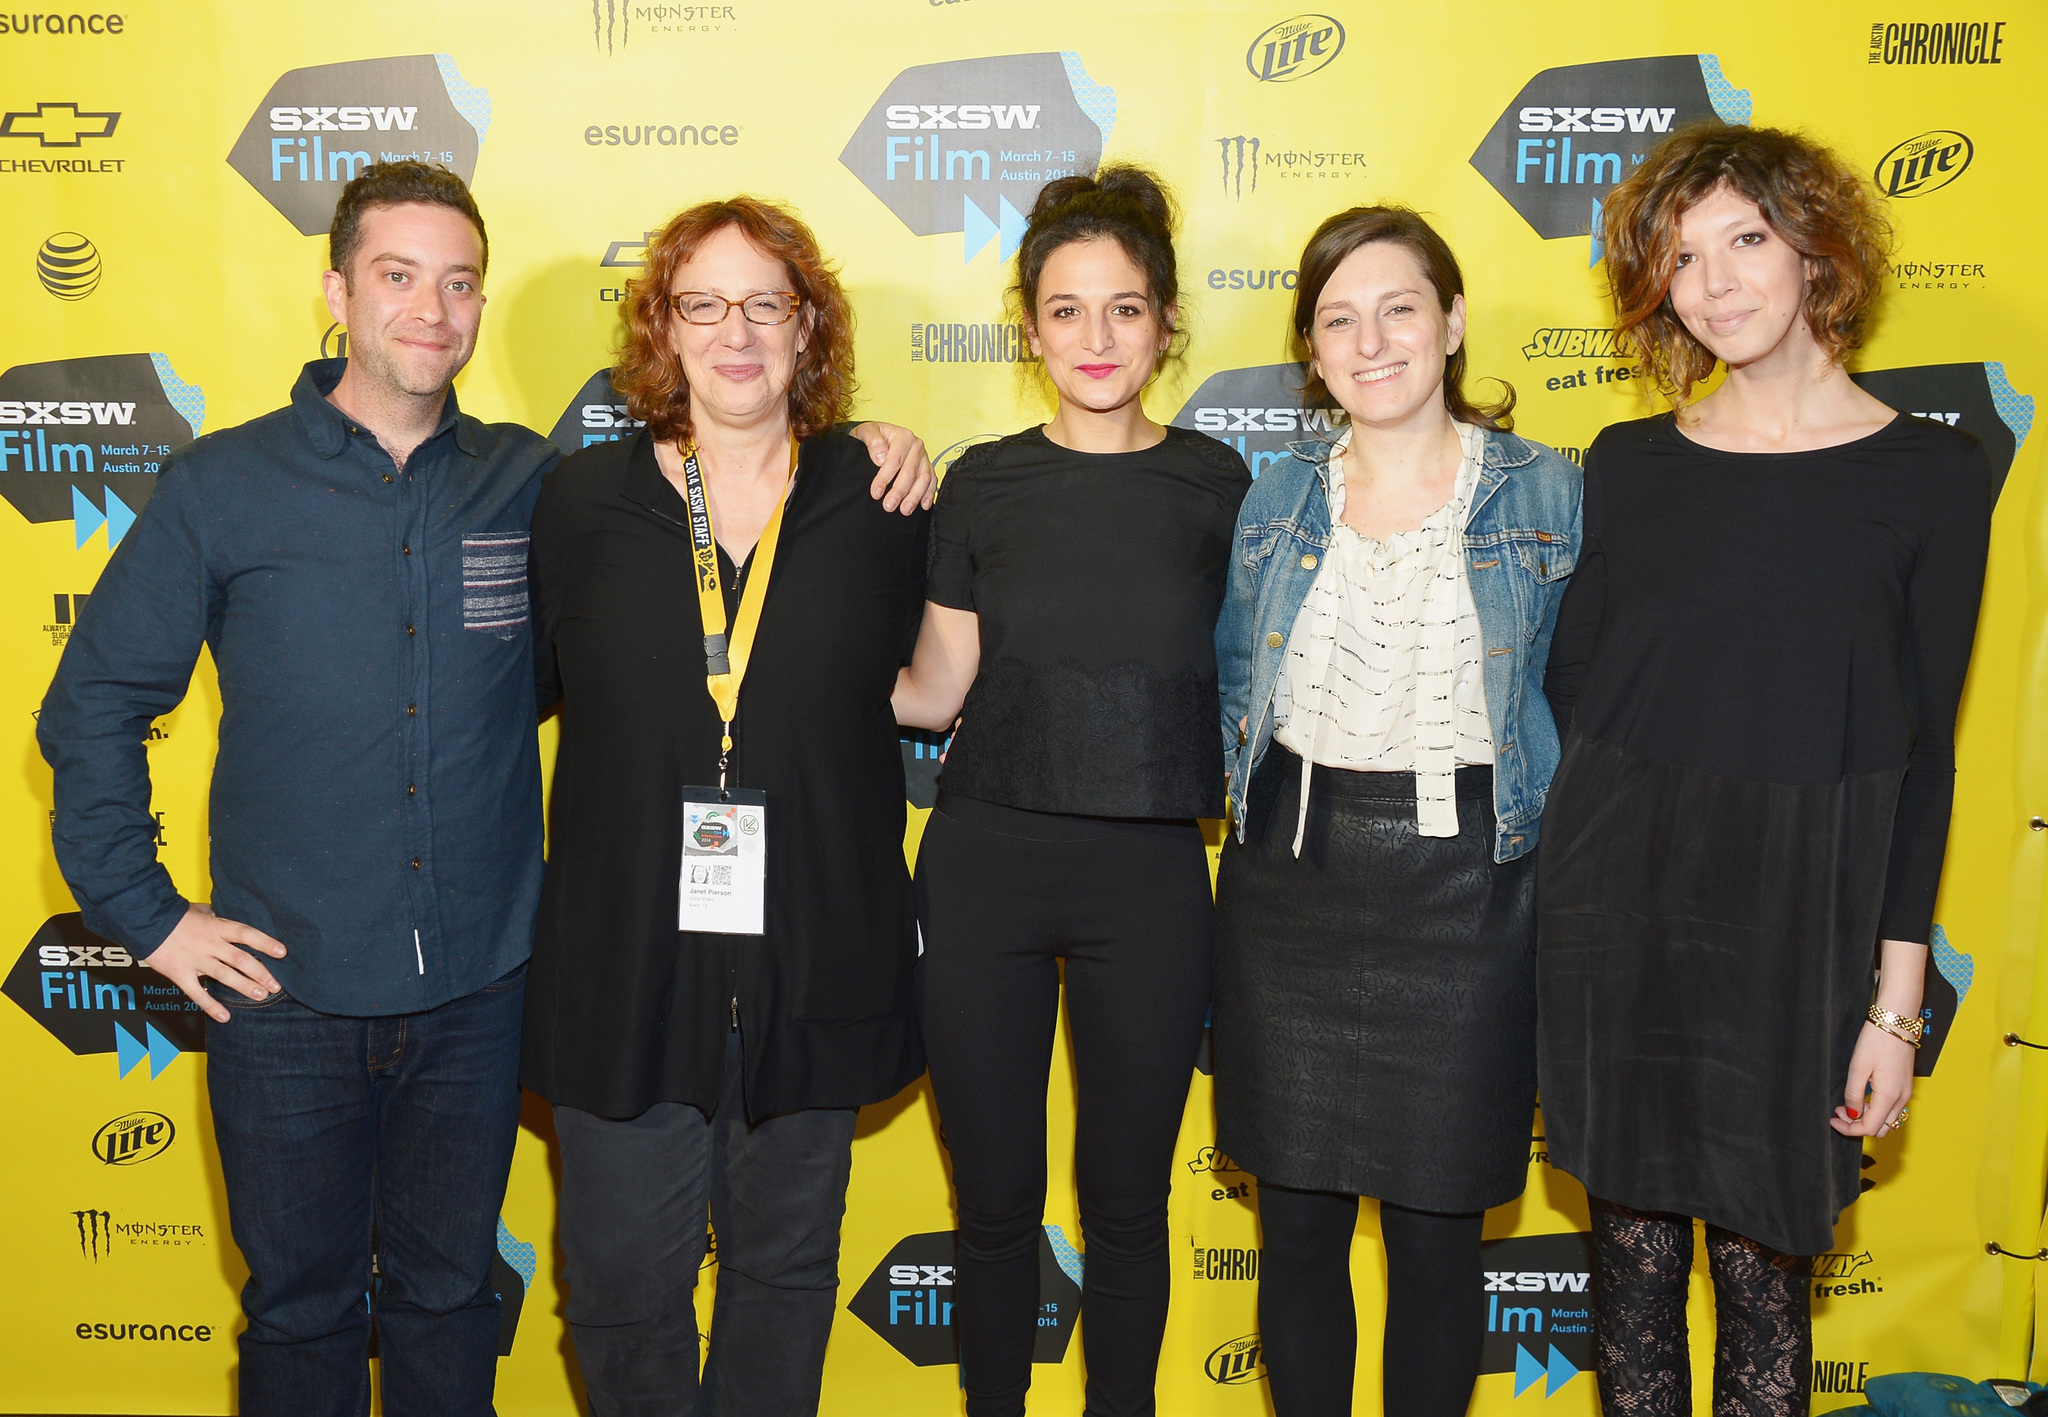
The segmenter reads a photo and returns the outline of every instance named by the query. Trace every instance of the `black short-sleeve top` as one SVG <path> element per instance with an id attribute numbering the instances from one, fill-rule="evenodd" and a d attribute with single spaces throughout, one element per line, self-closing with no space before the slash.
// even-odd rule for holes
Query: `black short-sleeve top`
<path id="1" fill-rule="evenodd" d="M 1169 426 L 1164 441 L 1139 452 L 1098 454 L 1066 450 L 1035 428 L 963 452 L 946 475 L 934 513 L 927 597 L 938 604 L 978 615 L 981 662 L 941 775 L 945 791 L 1027 810 L 1098 816 L 1182 819 L 1220 814 L 1224 778 L 1215 724 L 1219 691 L 1213 645 L 1237 511 L 1252 481 L 1237 451 L 1202 434 Z"/>

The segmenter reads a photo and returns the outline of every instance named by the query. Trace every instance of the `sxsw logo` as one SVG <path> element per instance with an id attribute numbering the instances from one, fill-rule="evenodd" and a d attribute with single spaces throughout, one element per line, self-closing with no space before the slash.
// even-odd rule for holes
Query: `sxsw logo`
<path id="1" fill-rule="evenodd" d="M 1591 1366 L 1592 1322 L 1590 1284 L 1592 1267 L 1590 1238 L 1582 1233 L 1562 1233 L 1511 1238 L 1482 1244 L 1478 1281 L 1487 1307 L 1481 1373 L 1513 1372 L 1516 1397 L 1542 1381 L 1546 1399 Z"/>
<path id="2" fill-rule="evenodd" d="M 1306 373 L 1301 364 L 1289 363 L 1223 371 L 1207 378 L 1171 420 L 1175 426 L 1196 429 L 1236 448 L 1256 478 L 1266 467 L 1288 456 L 1287 443 L 1302 439 L 1332 440 L 1342 430 L 1348 416 L 1336 405 L 1304 410 L 1300 401 Z"/>
<path id="3" fill-rule="evenodd" d="M 129 951 L 88 931 L 78 911 L 50 917 L 30 940 L 0 985 L 3 994 L 74 1055 L 116 1053 L 119 1077 L 126 1077 L 147 1059 L 150 1079 L 158 1077 L 182 1051 L 204 1051 L 206 1018 L 179 988 L 143 966 Z"/>
<path id="4" fill-rule="evenodd" d="M 1088 78 L 1078 54 L 1069 52 L 996 56 L 917 66 L 900 72 L 873 104 L 840 156 L 840 161 L 916 235 L 963 232 L 965 260 L 970 260 L 997 237 L 1000 259 L 1007 260 L 1022 239 L 1027 213 L 1044 183 L 1069 175 L 1094 172 L 1117 112 L 1114 92 Z"/>
<path id="5" fill-rule="evenodd" d="M 916 1366 L 934 1366 L 958 1362 L 957 1341 L 954 1330 L 956 1232 L 930 1232 L 902 1238 L 878 1263 L 846 1307 L 898 1352 Z M 1033 1363 L 1062 1362 L 1080 1314 L 1082 1261 L 1057 1226 L 1043 1229 L 1039 1244 L 1039 1308 Z"/>
<path id="6" fill-rule="evenodd" d="M 593 373 L 571 399 L 550 432 L 550 439 L 565 456 L 595 444 L 624 439 L 646 425 L 631 417 L 624 397 L 612 387 L 609 367 Z"/>
<path id="7" fill-rule="evenodd" d="M 16 366 L 0 374 L 0 496 L 32 524 L 72 519 L 77 549 L 104 525 L 109 548 L 119 543 L 153 491 L 165 457 L 197 436 L 206 412 L 203 391 L 181 379 L 161 353 L 99 356 Z"/>
<path id="8" fill-rule="evenodd" d="M 2035 397 L 2015 391 L 2001 362 L 1991 361 L 1861 371 L 1850 375 L 1860 387 L 1892 408 L 1934 418 L 1974 434 L 1983 444 L 2000 487 L 2034 419 Z M 1925 1076 L 1939 1052 L 1930 1033 L 1916 1058 L 1916 1070 Z M 1947 971 L 1937 970 L 1939 955 L 1931 956 L 1928 977 L 1930 1005 Z"/>
<path id="9" fill-rule="evenodd" d="M 324 65 L 287 71 L 267 91 L 228 155 L 228 163 L 304 235 L 326 233 L 342 186 L 375 162 L 415 159 L 447 167 L 467 181 L 473 177 L 479 147 L 492 119 L 489 94 L 464 80 L 449 55 L 418 55 Z"/>
<path id="10" fill-rule="evenodd" d="M 1564 66 L 1540 71 L 1511 99 L 1470 159 L 1472 165 L 1543 239 L 1595 234 L 1594 261 L 1599 259 L 1597 219 L 1602 199 L 1645 158 L 1662 135 L 1693 121 L 1718 117 L 1731 124 L 1747 124 L 1751 109 L 1749 92 L 1730 88 L 1714 55 L 1674 55 Z"/>

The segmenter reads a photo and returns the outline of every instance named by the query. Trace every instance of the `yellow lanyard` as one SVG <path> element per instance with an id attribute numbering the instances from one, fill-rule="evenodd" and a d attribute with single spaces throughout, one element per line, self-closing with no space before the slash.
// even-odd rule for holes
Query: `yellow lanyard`
<path id="1" fill-rule="evenodd" d="M 730 638 L 718 564 L 717 547 L 695 443 L 681 448 L 704 642 L 708 690 L 723 721 L 718 787 L 725 795 L 727 767 L 733 744 L 731 732 L 774 561 L 787 498 L 798 463 L 799 445 L 793 433 L 790 440 L 790 476 L 752 554 L 752 574 L 747 577 Z"/>

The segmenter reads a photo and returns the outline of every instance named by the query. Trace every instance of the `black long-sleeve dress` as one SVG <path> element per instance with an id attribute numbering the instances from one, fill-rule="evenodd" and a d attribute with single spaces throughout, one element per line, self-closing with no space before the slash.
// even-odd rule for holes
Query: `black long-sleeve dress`
<path id="1" fill-rule="evenodd" d="M 1585 546 L 1561 611 L 1545 685 L 1568 742 L 1544 812 L 1539 970 L 1541 1099 L 1551 1158 L 1597 1196 L 1632 1207 L 1697 1216 L 1793 1255 L 1827 1251 L 1840 1210 L 1858 1195 L 1861 1143 L 1828 1127 L 1868 1005 L 1879 939 L 1928 941 L 1953 798 L 1953 732 L 1981 595 L 1994 483 L 1988 460 L 1974 436 L 1906 414 L 1869 436 L 1835 447 L 1799 453 L 1727 453 L 1688 441 L 1667 415 L 1607 428 L 1585 458 Z"/>
<path id="2" fill-rule="evenodd" d="M 890 696 L 923 614 L 929 516 L 888 513 L 868 494 L 874 467 L 860 441 L 836 430 L 804 441 L 734 726 L 731 783 L 768 793 L 766 934 L 756 937 L 677 930 L 683 787 L 716 783 L 721 723 L 707 691 L 686 504 L 661 472 L 648 434 L 583 450 L 546 476 L 532 521 L 532 585 L 542 699 L 561 694 L 563 725 L 550 806 L 549 856 L 527 989 L 521 1084 L 551 1101 L 609 1118 L 631 1118 L 664 1100 L 715 1109 L 729 1026 L 743 1031 L 748 1114 L 862 1105 L 890 1097 L 924 1070 L 911 999 L 916 926 L 902 846 L 905 812 L 902 760 Z M 730 620 L 745 573 L 718 551 Z"/>

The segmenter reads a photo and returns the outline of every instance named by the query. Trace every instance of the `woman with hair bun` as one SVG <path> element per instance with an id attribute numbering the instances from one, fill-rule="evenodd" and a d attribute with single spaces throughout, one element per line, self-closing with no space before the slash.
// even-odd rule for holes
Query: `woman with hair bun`
<path id="1" fill-rule="evenodd" d="M 1580 472 L 1557 452 L 1509 432 L 1514 390 L 1490 406 L 1467 395 L 1464 278 L 1446 241 L 1413 210 L 1359 206 L 1324 221 L 1303 250 L 1292 324 L 1309 369 L 1304 406 L 1342 405 L 1350 421 L 1336 442 L 1302 441 L 1262 477 L 1238 514 L 1238 551 L 1216 637 L 1235 829 L 1220 862 L 1214 1036 L 1219 1148 L 1260 1180 L 1260 1330 L 1277 1417 L 1340 1417 L 1351 1412 L 1358 1336 L 1349 1259 L 1362 1197 L 1375 1197 L 1388 1267 L 1382 1404 L 1390 1417 L 1462 1417 L 1481 1366 L 1486 1308 L 1476 1285 L 1484 1211 L 1522 1193 L 1535 1099 L 1536 846 L 1559 740 L 1540 687 L 1552 628 L 1579 543 Z"/>
<path id="2" fill-rule="evenodd" d="M 1568 737 L 1546 812 L 1539 967 L 1541 1093 L 1552 1162 L 1584 1182 L 1593 1207 L 1595 1360 L 1604 1411 L 1638 1417 L 1692 1412 L 1685 1312 L 1695 1219 L 1705 1220 L 1717 1324 L 1713 1411 L 1731 1417 L 1792 1417 L 1807 1413 L 1811 1350 L 1807 1256 L 1832 1249 L 1838 1213 L 1858 1196 L 1863 1143 L 1904 1123 L 1922 1022 L 1922 984 L 1953 795 L 1953 733 L 1983 582 L 1994 480 L 1972 435 L 1885 407 L 1844 373 L 1885 269 L 1890 234 L 1876 197 L 1838 157 L 1794 133 L 1702 123 L 1672 135 L 1610 196 L 1603 223 L 1618 328 L 1676 409 L 1605 429 L 1585 456 L 1585 550 L 1559 618 L 1546 688 Z M 1702 398 L 1695 391 L 1723 364 L 1726 380 Z"/>
<path id="3" fill-rule="evenodd" d="M 1051 421 L 963 453 L 947 473 L 935 511 L 926 615 L 912 664 L 901 674 L 894 701 L 899 722 L 943 731 L 960 718 L 919 855 L 923 1028 L 957 1196 L 960 1239 L 954 1308 L 969 1417 L 1022 1417 L 1031 1374 L 1046 1175 L 1046 1088 L 1063 972 L 1078 1088 L 1075 1153 L 1085 1264 L 1083 1336 L 1089 1417 L 1150 1415 L 1169 1294 L 1167 1202 L 1172 1156 L 1208 1002 L 1212 904 L 1205 846 L 1195 819 L 1217 813 L 1223 762 L 1214 727 L 1217 680 L 1212 634 L 1224 587 L 1234 515 L 1251 481 L 1240 457 L 1220 441 L 1152 421 L 1141 397 L 1176 337 L 1178 295 L 1171 200 L 1148 172 L 1113 166 L 1043 187 L 1018 252 L 1014 298 L 1059 402 Z"/>

